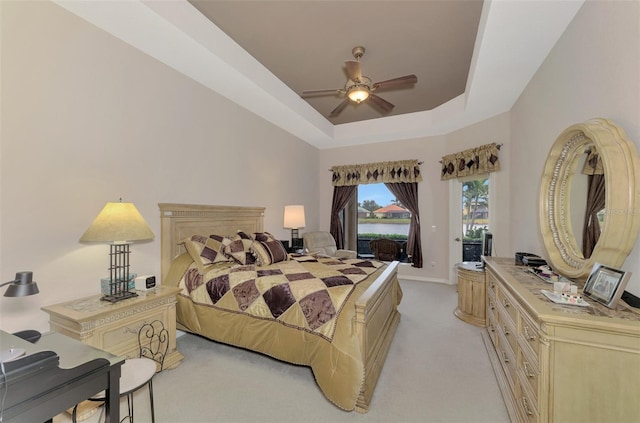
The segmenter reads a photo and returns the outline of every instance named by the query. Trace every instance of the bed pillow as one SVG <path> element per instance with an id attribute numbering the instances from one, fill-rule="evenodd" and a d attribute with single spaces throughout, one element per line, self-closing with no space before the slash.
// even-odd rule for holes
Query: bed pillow
<path id="1" fill-rule="evenodd" d="M 207 267 L 216 263 L 233 261 L 233 259 L 227 256 L 224 251 L 226 245 L 232 241 L 227 238 L 217 235 L 211 235 L 208 237 L 201 235 L 194 235 L 181 241 L 187 251 L 198 266 L 199 270 L 204 273 Z"/>
<path id="2" fill-rule="evenodd" d="M 228 241 L 231 241 L 225 246 L 224 253 L 229 257 L 239 264 L 243 265 L 254 264 L 256 260 L 251 250 L 251 247 L 254 242 L 253 238 L 247 234 L 241 231 L 240 231 Z"/>
<path id="3" fill-rule="evenodd" d="M 285 248 L 279 240 L 272 239 L 263 241 L 256 240 L 251 247 L 251 249 L 256 259 L 258 265 L 263 266 L 283 261 L 287 261 L 289 257 Z"/>

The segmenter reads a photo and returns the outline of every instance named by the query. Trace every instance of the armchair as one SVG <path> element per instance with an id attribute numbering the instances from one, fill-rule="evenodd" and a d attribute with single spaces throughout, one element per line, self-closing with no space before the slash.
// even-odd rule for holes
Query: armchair
<path id="1" fill-rule="evenodd" d="M 311 253 L 320 253 L 329 256 L 340 258 L 357 258 L 357 252 L 350 250 L 337 250 L 336 243 L 332 235 L 328 232 L 320 231 L 315 232 L 307 232 L 303 234 L 303 248 Z"/>
<path id="2" fill-rule="evenodd" d="M 383 238 L 381 238 L 370 241 L 370 246 L 371 250 L 374 254 L 376 260 L 385 261 L 391 261 L 398 260 L 402 249 L 402 245 L 395 240 Z"/>

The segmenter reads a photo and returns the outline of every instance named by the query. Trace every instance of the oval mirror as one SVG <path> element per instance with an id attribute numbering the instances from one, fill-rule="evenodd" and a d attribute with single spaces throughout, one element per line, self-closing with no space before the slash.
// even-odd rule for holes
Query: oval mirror
<path id="1" fill-rule="evenodd" d="M 597 118 L 567 128 L 557 138 L 550 151 L 544 167 L 539 194 L 539 218 L 542 237 L 551 266 L 558 272 L 569 278 L 586 278 L 596 262 L 620 268 L 634 246 L 640 230 L 640 187 L 637 183 L 640 161 L 634 145 L 627 139 L 625 131 L 607 119 Z M 582 251 L 582 245 L 578 245 L 572 224 L 571 197 L 572 181 L 584 154 L 595 147 L 601 161 L 604 173 L 605 197 L 605 212 L 600 212 L 601 232 L 590 256 L 586 258 Z"/>

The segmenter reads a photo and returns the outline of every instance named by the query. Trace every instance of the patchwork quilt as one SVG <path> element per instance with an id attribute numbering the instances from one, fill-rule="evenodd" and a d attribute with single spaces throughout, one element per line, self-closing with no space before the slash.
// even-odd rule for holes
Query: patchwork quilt
<path id="1" fill-rule="evenodd" d="M 266 266 L 220 264 L 202 274 L 196 265 L 190 267 L 179 285 L 194 303 L 211 306 L 219 309 L 237 313 L 244 313 L 255 318 L 274 320 L 282 324 L 310 332 L 331 341 L 335 333 L 336 319 L 357 284 L 384 264 L 376 261 L 353 259 L 341 259 L 305 255 L 303 256 L 292 256 L 292 260 L 280 262 Z"/>
<path id="2" fill-rule="evenodd" d="M 310 366 L 318 385 L 326 397 L 338 407 L 349 411 L 353 410 L 364 383 L 365 370 L 355 325 L 355 302 L 387 267 L 384 263 L 371 260 L 329 258 L 320 256 L 292 255 L 290 260 L 262 266 L 225 263 L 214 263 L 203 272 L 188 254 L 183 254 L 174 260 L 170 270 L 163 280 L 163 284 L 183 288 L 177 297 L 176 316 L 181 328 L 217 341 L 259 352 L 290 363 Z M 400 288 L 396 280 L 393 297 L 401 298 Z"/>

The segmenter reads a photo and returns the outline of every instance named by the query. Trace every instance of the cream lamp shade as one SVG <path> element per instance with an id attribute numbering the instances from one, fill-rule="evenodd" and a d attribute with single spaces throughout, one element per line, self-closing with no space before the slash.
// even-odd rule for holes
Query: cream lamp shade
<path id="1" fill-rule="evenodd" d="M 150 228 L 133 203 L 113 202 L 108 202 L 93 222 L 80 239 L 81 242 L 106 242 L 123 243 L 129 241 L 133 241 L 153 239 L 154 235 Z"/>
<path id="2" fill-rule="evenodd" d="M 291 229 L 291 247 L 297 249 L 302 247 L 298 229 L 306 226 L 305 220 L 304 205 L 286 205 L 284 211 L 284 218 L 283 227 Z"/>
<path id="3" fill-rule="evenodd" d="M 305 227 L 305 220 L 304 205 L 286 205 L 284 211 L 284 218 L 283 227 L 293 229 L 297 229 Z"/>
<path id="4" fill-rule="evenodd" d="M 129 242 L 134 241 L 153 239 L 154 235 L 147 223 L 132 203 L 114 202 L 108 202 L 87 230 L 80 239 L 81 242 L 110 242 L 110 260 L 108 286 L 108 291 L 101 299 L 106 301 L 115 302 L 138 296 L 131 289 L 130 283 L 129 260 Z"/>

